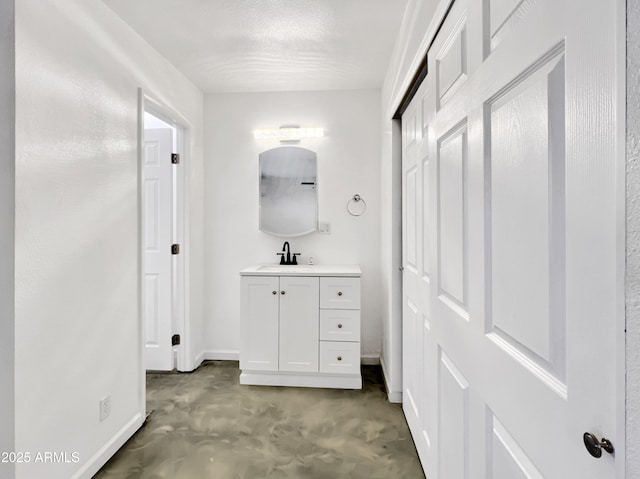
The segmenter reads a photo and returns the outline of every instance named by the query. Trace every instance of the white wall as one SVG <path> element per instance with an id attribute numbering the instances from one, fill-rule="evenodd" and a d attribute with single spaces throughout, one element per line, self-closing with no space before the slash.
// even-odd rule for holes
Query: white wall
<path id="1" fill-rule="evenodd" d="M 407 7 L 385 78 L 381 94 L 381 110 L 382 114 L 381 135 L 381 201 L 382 207 L 380 212 L 381 238 L 382 301 L 384 338 L 381 359 L 390 400 L 397 402 L 401 401 L 402 381 L 402 336 L 401 317 L 402 309 L 401 274 L 399 270 L 401 263 L 401 150 L 399 122 L 391 120 L 418 67 L 420 60 L 425 56 L 428 43 L 435 33 L 437 25 L 450 0 L 409 0 Z"/>
<path id="2" fill-rule="evenodd" d="M 15 151 L 15 68 L 14 45 L 14 0 L 0 2 L 0 392 L 0 451 L 14 451 L 14 359 L 14 263 Z M 13 478 L 14 470 L 13 464 L 0 462 L 0 477 Z"/>
<path id="3" fill-rule="evenodd" d="M 626 362 L 627 396 L 626 453 L 627 477 L 631 478 L 640 477 L 640 248 L 640 98 L 637 94 L 640 90 L 640 2 L 628 0 L 627 5 L 627 264 L 626 281 L 627 347 Z"/>
<path id="4" fill-rule="evenodd" d="M 79 453 L 80 463 L 50 464 L 33 462 L 16 466 L 16 479 L 89 477 L 144 419 L 144 380 L 139 312 L 138 161 L 138 88 L 185 117 L 192 125 L 192 266 L 194 290 L 201 283 L 196 266 L 202 263 L 202 93 L 149 46 L 99 0 L 22 0 L 16 4 L 16 243 L 15 262 L 16 328 L 15 447 L 18 451 Z M 111 416 L 99 423 L 98 400 L 111 395 Z M 199 293 L 195 291 L 191 306 L 197 318 Z"/>
<path id="5" fill-rule="evenodd" d="M 377 357 L 381 349 L 380 256 L 380 94 L 379 90 L 351 91 L 229 94 L 206 94 L 205 107 L 205 211 L 206 279 L 207 357 L 236 357 L 239 349 L 240 270 L 253 264 L 278 262 L 277 252 L 281 250 L 284 239 L 258 231 L 258 156 L 260 152 L 282 145 L 276 141 L 258 141 L 253 138 L 253 129 L 291 124 L 325 127 L 326 138 L 301 141 L 300 146 L 317 152 L 318 174 L 319 221 L 331 223 L 331 235 L 312 234 L 290 240 L 292 251 L 301 252 L 304 263 L 311 254 L 319 264 L 360 264 L 363 272 L 362 335 L 362 354 Z M 347 201 L 357 192 L 367 201 L 368 209 L 362 217 L 353 217 L 346 212 Z"/>

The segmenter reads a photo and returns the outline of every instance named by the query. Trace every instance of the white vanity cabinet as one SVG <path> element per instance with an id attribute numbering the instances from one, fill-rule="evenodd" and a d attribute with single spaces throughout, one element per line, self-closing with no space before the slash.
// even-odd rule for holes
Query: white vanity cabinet
<path id="1" fill-rule="evenodd" d="M 289 266 L 263 265 L 241 270 L 241 347 L 240 356 L 240 384 L 345 388 L 358 389 L 362 387 L 360 367 L 360 268 L 356 266 L 309 266 L 305 265 Z"/>

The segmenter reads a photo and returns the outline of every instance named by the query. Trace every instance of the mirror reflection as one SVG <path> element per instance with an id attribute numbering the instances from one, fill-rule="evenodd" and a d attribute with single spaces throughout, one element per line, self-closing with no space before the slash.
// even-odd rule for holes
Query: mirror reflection
<path id="1" fill-rule="evenodd" d="M 274 235 L 287 237 L 300 236 L 316 231 L 317 227 L 316 162 L 316 153 L 305 148 L 290 146 L 284 146 L 265 151 L 259 155 L 260 179 L 260 230 Z"/>

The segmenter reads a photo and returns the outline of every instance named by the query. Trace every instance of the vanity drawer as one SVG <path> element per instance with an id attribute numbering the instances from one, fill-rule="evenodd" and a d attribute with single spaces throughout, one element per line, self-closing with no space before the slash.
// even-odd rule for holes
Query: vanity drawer
<path id="1" fill-rule="evenodd" d="M 320 340 L 331 341 L 345 341 L 356 342 L 360 341 L 360 310 L 344 310 L 324 309 L 320 311 Z"/>
<path id="2" fill-rule="evenodd" d="M 321 373 L 360 374 L 360 342 L 355 342 L 320 341 L 320 360 L 319 369 Z"/>
<path id="3" fill-rule="evenodd" d="M 327 309 L 360 309 L 360 278 L 346 277 L 320 277 L 320 308 Z"/>

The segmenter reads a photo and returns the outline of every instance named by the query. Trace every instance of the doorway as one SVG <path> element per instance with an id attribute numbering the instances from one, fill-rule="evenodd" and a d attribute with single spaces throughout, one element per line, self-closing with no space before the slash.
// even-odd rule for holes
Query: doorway
<path id="1" fill-rule="evenodd" d="M 184 175 L 187 129 L 176 114 L 145 96 L 141 106 L 141 212 L 141 312 L 143 327 L 143 363 L 146 370 L 165 371 L 176 369 L 180 371 L 188 370 L 188 343 L 187 286 L 185 270 L 186 260 L 185 236 L 186 224 Z"/>

